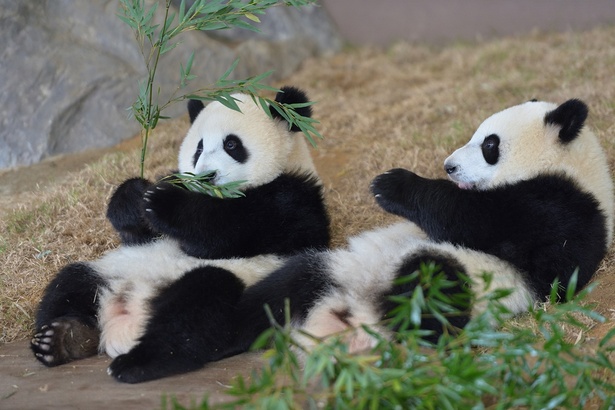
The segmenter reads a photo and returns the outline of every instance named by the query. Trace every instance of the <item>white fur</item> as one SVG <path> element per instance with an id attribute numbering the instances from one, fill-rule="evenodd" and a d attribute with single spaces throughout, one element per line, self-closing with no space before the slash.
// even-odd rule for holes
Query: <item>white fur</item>
<path id="1" fill-rule="evenodd" d="M 175 240 L 164 238 L 142 246 L 121 247 L 108 253 L 98 260 L 89 264 L 109 284 L 100 291 L 99 324 L 102 330 L 100 349 L 112 357 L 128 352 L 136 343 L 137 339 L 142 335 L 149 316 L 148 302 L 163 287 L 178 279 L 187 272 L 199 267 L 212 266 L 223 268 L 232 272 L 248 286 L 254 283 L 282 265 L 284 258 L 274 255 L 261 255 L 250 258 L 242 258 L 207 260 L 191 257 L 182 252 Z"/>
<path id="2" fill-rule="evenodd" d="M 435 243 L 426 238 L 424 233 L 412 223 L 404 222 L 363 233 L 350 239 L 348 248 L 327 252 L 325 259 L 328 272 L 339 287 L 333 288 L 318 301 L 315 308 L 310 311 L 304 323 L 296 324 L 303 332 L 321 338 L 346 332 L 343 336 L 348 343 L 350 351 L 358 351 L 373 347 L 376 340 L 359 327 L 366 324 L 386 337 L 391 333 L 379 324 L 383 313 L 378 308 L 379 297 L 390 288 L 398 270 L 404 261 L 425 251 L 434 251 L 454 257 L 466 269 L 470 278 L 473 282 L 473 289 L 478 300 L 497 288 L 514 289 L 513 293 L 501 302 L 514 314 L 525 311 L 534 300 L 534 296 L 524 283 L 513 266 L 493 256 L 447 243 Z M 316 341 L 297 332 L 296 338 L 307 348 L 311 348 Z M 485 310 L 485 303 L 477 303 L 473 308 L 472 315 L 479 315 Z M 484 281 L 484 272 L 489 272 L 494 274 L 489 287 Z M 345 311 L 350 313 L 345 323 L 334 313 Z"/>
<path id="3" fill-rule="evenodd" d="M 316 171 L 303 136 L 289 131 L 286 121 L 272 120 L 249 96 L 242 94 L 233 94 L 242 112 L 231 110 L 218 102 L 211 102 L 199 113 L 180 148 L 179 155 L 179 171 L 199 174 L 208 171 L 218 171 L 215 183 L 220 184 L 241 180 L 246 181 L 243 188 L 263 185 L 270 182 L 282 173 L 299 170 L 309 172 L 316 175 Z M 233 134 L 239 137 L 250 154 L 249 160 L 244 164 L 240 164 L 224 152 L 222 143 L 228 134 Z M 203 153 L 194 167 L 193 156 L 200 140 L 203 140 Z"/>

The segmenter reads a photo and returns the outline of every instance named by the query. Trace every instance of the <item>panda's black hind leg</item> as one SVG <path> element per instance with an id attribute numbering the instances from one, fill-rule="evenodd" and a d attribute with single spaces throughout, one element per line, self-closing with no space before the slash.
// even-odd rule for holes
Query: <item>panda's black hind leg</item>
<path id="1" fill-rule="evenodd" d="M 419 270 L 419 277 L 413 280 L 395 284 L 382 298 L 382 310 L 385 314 L 385 318 L 390 318 L 392 310 L 399 304 L 389 299 L 389 296 L 400 296 L 411 297 L 417 286 L 423 286 L 426 297 L 429 293 L 427 287 L 432 286 L 433 280 L 428 283 L 421 279 L 421 269 L 434 263 L 433 275 L 441 274 L 448 285 L 439 289 L 440 296 L 449 299 L 444 303 L 449 306 L 450 310 L 440 312 L 449 323 L 444 323 L 429 312 L 423 312 L 420 328 L 433 332 L 425 339 L 435 343 L 444 332 L 455 334 L 466 325 L 470 319 L 471 299 L 471 292 L 464 267 L 454 258 L 444 253 L 428 250 L 423 250 L 406 258 L 396 273 L 397 278 L 406 277 Z M 396 324 L 392 330 L 399 330 L 400 325 Z"/>
<path id="2" fill-rule="evenodd" d="M 56 319 L 48 325 L 43 325 L 33 337 L 31 341 L 31 348 L 38 360 L 47 366 L 51 367 L 92 356 L 97 353 L 99 342 L 99 332 L 97 328 L 85 324 L 76 318 L 68 317 L 62 317 Z"/>
<path id="3" fill-rule="evenodd" d="M 153 314 L 139 343 L 126 354 L 121 355 L 114 359 L 107 372 L 120 382 L 137 383 L 183 373 L 199 369 L 209 362 L 219 360 L 227 356 L 227 350 L 235 333 L 233 319 L 238 301 L 244 289 L 243 282 L 230 272 L 217 267 L 203 267 L 191 271 L 164 289 L 152 302 Z"/>
<path id="4" fill-rule="evenodd" d="M 46 366 L 55 366 L 97 354 L 100 335 L 97 325 L 96 313 L 98 308 L 97 299 L 98 290 L 102 283 L 101 279 L 89 266 L 79 263 L 66 266 L 60 271 L 47 287 L 38 308 L 36 318 L 36 330 L 31 342 L 31 349 L 37 359 Z"/>

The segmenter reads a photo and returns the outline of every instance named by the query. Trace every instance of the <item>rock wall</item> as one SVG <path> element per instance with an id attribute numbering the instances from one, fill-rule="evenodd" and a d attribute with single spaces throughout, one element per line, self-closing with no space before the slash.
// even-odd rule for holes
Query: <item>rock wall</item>
<path id="1" fill-rule="evenodd" d="M 138 81 L 144 78 L 146 71 L 138 47 L 128 26 L 117 17 L 119 0 L 63 0 L 29 1 L 0 0 L 0 36 L 3 40 L 0 58 L 0 169 L 31 164 L 53 155 L 111 146 L 137 133 L 140 128 L 136 120 L 128 117 L 128 110 L 137 95 Z M 192 85 L 201 86 L 214 82 L 236 59 L 241 58 L 235 76 L 239 78 L 274 70 L 273 80 L 291 74 L 305 58 L 339 50 L 342 42 L 324 9 L 315 5 L 303 8 L 277 7 L 269 9 L 258 26 L 263 32 L 256 34 L 243 30 L 225 30 L 212 33 L 191 32 L 181 35 L 182 44 L 161 59 L 157 72 L 157 78 L 162 90 L 173 91 L 178 83 L 180 62 L 185 62 L 192 51 L 196 53 L 192 73 L 199 76 Z M 186 111 L 183 105 L 174 105 L 165 115 L 175 116 Z"/>

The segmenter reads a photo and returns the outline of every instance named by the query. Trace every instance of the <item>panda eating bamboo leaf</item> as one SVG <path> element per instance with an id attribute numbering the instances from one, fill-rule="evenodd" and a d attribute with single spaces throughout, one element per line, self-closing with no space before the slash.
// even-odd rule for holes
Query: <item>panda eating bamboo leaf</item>
<path id="1" fill-rule="evenodd" d="M 250 95 L 234 94 L 233 98 L 242 112 L 233 110 L 218 102 L 207 104 L 192 99 L 188 104 L 191 126 L 179 150 L 179 172 L 197 175 L 215 169 L 208 182 L 218 188 L 232 185 L 244 195 L 233 198 L 220 198 L 161 181 L 155 184 L 141 178 L 132 178 L 121 184 L 110 199 L 107 216 L 121 237 L 122 245 L 94 261 L 73 263 L 63 268 L 46 288 L 36 314 L 36 328 L 31 347 L 37 359 L 46 366 L 55 366 L 103 352 L 114 358 L 108 372 L 118 380 L 131 383 L 159 378 L 200 368 L 206 363 L 233 354 L 234 326 L 227 321 L 244 289 L 280 266 L 291 255 L 300 251 L 326 248 L 329 242 L 329 221 L 323 198 L 323 190 L 304 138 L 273 108 L 269 114 Z M 276 96 L 275 103 L 300 105 L 299 114 L 310 118 L 311 112 L 305 93 L 293 87 L 284 87 Z"/>

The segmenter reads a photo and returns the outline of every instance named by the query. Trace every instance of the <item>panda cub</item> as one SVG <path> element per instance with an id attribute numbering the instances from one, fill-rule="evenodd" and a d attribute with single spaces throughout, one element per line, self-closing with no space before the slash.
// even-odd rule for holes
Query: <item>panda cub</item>
<path id="1" fill-rule="evenodd" d="M 276 269 L 291 255 L 300 251 L 326 248 L 329 242 L 329 222 L 324 203 L 322 188 L 304 138 L 271 107 L 269 117 L 249 95 L 234 94 L 241 112 L 234 111 L 215 101 L 205 106 L 199 100 L 188 103 L 191 126 L 179 150 L 179 172 L 198 174 L 215 169 L 210 182 L 217 185 L 240 180 L 243 197 L 221 199 L 163 182 L 153 183 L 141 178 L 129 179 L 118 187 L 109 202 L 107 216 L 121 238 L 123 245 L 94 261 L 74 263 L 63 268 L 46 288 L 36 314 L 36 331 L 31 346 L 36 358 L 46 366 L 55 366 L 103 352 L 114 358 L 108 372 L 119 381 L 140 382 L 200 368 L 204 363 L 226 357 L 233 335 L 227 319 L 244 289 Z M 291 104 L 307 103 L 307 96 L 295 87 L 284 87 L 276 97 L 277 102 Z M 311 108 L 298 108 L 300 115 L 311 116 Z"/>
<path id="2" fill-rule="evenodd" d="M 295 335 L 309 347 L 314 339 L 302 337 L 303 331 L 320 338 L 353 328 L 346 336 L 350 351 L 359 351 L 373 346 L 375 340 L 359 326 L 368 324 L 386 336 L 392 336 L 392 329 L 380 324 L 394 306 L 388 297 L 396 295 L 411 295 L 418 282 L 399 284 L 395 279 L 414 273 L 423 263 L 436 262 L 446 277 L 459 284 L 447 291 L 453 294 L 465 291 L 458 274 L 470 278 L 473 293 L 479 298 L 495 288 L 507 288 L 514 291 L 501 302 L 514 314 L 524 312 L 534 302 L 544 300 L 550 295 L 552 284 L 557 277 L 565 290 L 573 273 L 578 269 L 578 288 L 585 286 L 593 276 L 613 239 L 613 185 L 606 157 L 597 138 L 584 124 L 589 110 L 583 102 L 573 99 L 558 105 L 533 101 L 506 109 L 486 119 L 479 127 L 469 142 L 446 159 L 444 167 L 451 181 L 426 179 L 404 169 L 394 169 L 375 178 L 371 187 L 377 202 L 384 210 L 403 217 L 409 221 L 367 232 L 350 239 L 348 247 L 330 251 L 302 253 L 246 291 L 238 306 L 237 350 L 246 349 L 269 322 L 259 307 L 267 302 L 277 321 L 284 322 L 284 299 L 289 298 L 292 326 L 300 331 Z M 481 303 L 462 307 L 469 315 L 451 319 L 453 326 L 463 327 L 471 316 L 485 311 Z M 426 320 L 420 325 L 437 333 L 443 328 L 436 320 Z M 488 290 L 484 281 L 483 272 L 494 274 Z"/>

